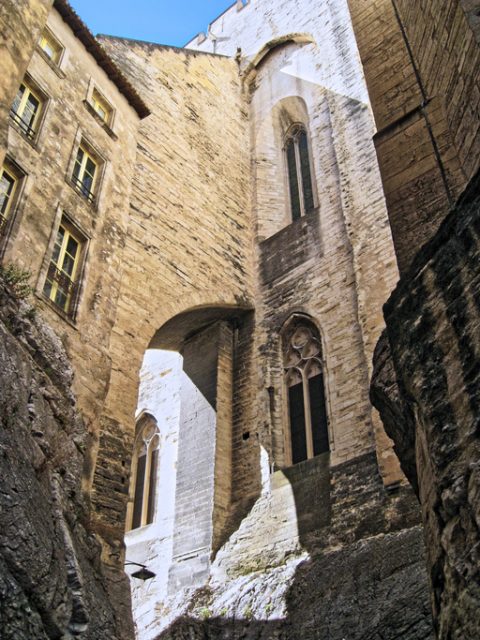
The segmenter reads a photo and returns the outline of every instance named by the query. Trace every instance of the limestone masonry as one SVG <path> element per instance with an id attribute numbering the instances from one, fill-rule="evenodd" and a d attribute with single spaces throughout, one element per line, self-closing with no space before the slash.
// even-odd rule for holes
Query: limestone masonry
<path id="1" fill-rule="evenodd" d="M 228 638 L 303 640 L 473 640 L 477 637 L 479 496 L 477 406 L 478 251 L 479 79 L 480 1 L 460 0 L 411 2 L 400 0 L 238 0 L 182 48 L 91 33 L 65 0 L 5 0 L 0 8 L 0 360 L 0 478 L 0 639 L 5 640 L 130 640 Z M 469 191 L 453 213 L 448 213 L 469 183 Z"/>

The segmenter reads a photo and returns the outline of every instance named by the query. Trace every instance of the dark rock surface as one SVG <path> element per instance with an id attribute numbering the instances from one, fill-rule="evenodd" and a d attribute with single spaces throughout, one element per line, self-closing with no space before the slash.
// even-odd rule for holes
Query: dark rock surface
<path id="1" fill-rule="evenodd" d="M 267 619 L 216 617 L 201 620 L 186 616 L 177 620 L 159 636 L 158 640 L 193 640 L 216 639 L 271 640 L 421 640 L 433 639 L 429 601 L 426 587 L 421 528 L 416 527 L 398 533 L 366 539 L 337 551 L 322 554 L 305 562 L 298 567 L 287 596 L 288 614 L 285 619 Z"/>
<path id="2" fill-rule="evenodd" d="M 386 433 L 394 440 L 394 449 L 401 463 L 402 469 L 418 497 L 418 482 L 415 453 L 415 424 L 411 406 L 406 402 L 398 383 L 391 355 L 391 351 L 386 330 L 381 336 L 374 353 L 374 366 L 371 384 L 370 397 L 373 405 L 379 410 Z"/>
<path id="3" fill-rule="evenodd" d="M 480 636 L 480 358 L 480 175 L 477 175 L 457 207 L 444 222 L 435 237 L 418 252 L 410 271 L 401 279 L 385 308 L 388 337 L 399 394 L 389 393 L 389 401 L 378 400 L 379 377 L 372 397 L 397 445 L 397 451 L 408 470 L 414 451 L 422 509 L 432 593 L 434 622 L 440 639 L 477 640 Z"/>
<path id="4" fill-rule="evenodd" d="M 125 599 L 128 587 L 122 574 L 106 576 L 100 561 L 100 546 L 88 530 L 89 511 L 81 496 L 81 488 L 85 427 L 75 408 L 75 401 L 71 390 L 72 372 L 60 341 L 26 303 L 18 301 L 4 285 L 0 282 L 0 607 L 0 636 L 2 640 L 41 640 L 79 637 L 90 640 L 116 640 L 133 637 L 129 611 L 119 619 L 107 590 L 121 587 Z"/>

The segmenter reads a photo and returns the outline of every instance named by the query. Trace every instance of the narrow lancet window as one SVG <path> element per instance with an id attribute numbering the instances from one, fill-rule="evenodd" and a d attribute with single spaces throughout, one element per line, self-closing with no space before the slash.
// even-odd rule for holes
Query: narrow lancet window
<path id="1" fill-rule="evenodd" d="M 314 199 L 308 141 L 306 131 L 302 125 L 294 125 L 290 129 L 285 142 L 285 149 L 290 205 L 292 220 L 295 220 L 312 210 L 315 206 Z"/>
<path id="2" fill-rule="evenodd" d="M 321 343 L 317 327 L 307 319 L 298 317 L 289 326 L 283 337 L 284 366 L 286 386 L 288 393 L 289 444 L 292 464 L 306 460 L 326 452 L 330 451 L 323 371 L 323 363 Z"/>
<path id="3" fill-rule="evenodd" d="M 133 499 L 133 506 L 131 522 L 131 528 L 135 529 L 152 523 L 155 517 L 156 495 L 156 486 L 158 475 L 159 446 L 160 442 L 156 421 L 150 416 L 144 416 L 137 435 L 136 445 L 132 462 L 132 469 L 133 475 L 132 484 L 134 488 Z"/>

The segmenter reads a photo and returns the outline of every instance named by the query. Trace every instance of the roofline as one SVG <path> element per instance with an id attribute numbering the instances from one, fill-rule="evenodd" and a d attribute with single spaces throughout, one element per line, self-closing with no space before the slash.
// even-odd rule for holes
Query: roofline
<path id="1" fill-rule="evenodd" d="M 147 117 L 151 112 L 143 100 L 100 44 L 85 24 L 72 8 L 67 0 L 54 0 L 53 6 L 58 12 L 67 25 L 71 28 L 74 34 L 82 43 L 86 49 L 93 57 L 97 63 L 106 73 L 109 78 L 117 87 L 137 113 L 141 119 Z"/>
<path id="2" fill-rule="evenodd" d="M 202 50 L 190 49 L 183 47 L 179 47 L 174 45 L 162 44 L 145 40 L 131 38 L 100 33 L 95 36 L 99 39 L 102 39 L 124 41 L 128 43 L 143 45 L 150 47 L 153 47 L 161 49 L 170 49 L 180 53 L 183 53 L 189 55 L 205 55 L 220 58 L 225 58 L 232 59 L 232 56 L 224 54 L 220 54 Z"/>

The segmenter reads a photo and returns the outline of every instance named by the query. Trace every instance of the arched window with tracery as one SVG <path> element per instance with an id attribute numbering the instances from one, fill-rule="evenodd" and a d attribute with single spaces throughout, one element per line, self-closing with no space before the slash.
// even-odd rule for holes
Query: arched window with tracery
<path id="1" fill-rule="evenodd" d="M 133 505 L 131 521 L 131 530 L 153 523 L 155 514 L 156 487 L 158 472 L 158 465 L 160 438 L 157 424 L 153 416 L 146 414 L 137 422 L 137 432 L 134 453 L 132 461 L 132 484 L 134 488 L 133 497 Z"/>
<path id="2" fill-rule="evenodd" d="M 285 138 L 285 151 L 287 175 L 292 220 L 296 220 L 310 211 L 314 208 L 314 195 L 311 171 L 310 155 L 307 134 L 304 126 L 300 124 L 295 124 L 289 129 Z"/>
<path id="3" fill-rule="evenodd" d="M 324 370 L 320 335 L 314 324 L 306 318 L 298 317 L 289 324 L 283 335 L 283 354 L 285 379 L 288 396 L 289 440 L 288 445 L 290 449 L 292 465 L 330 451 L 324 380 Z"/>

